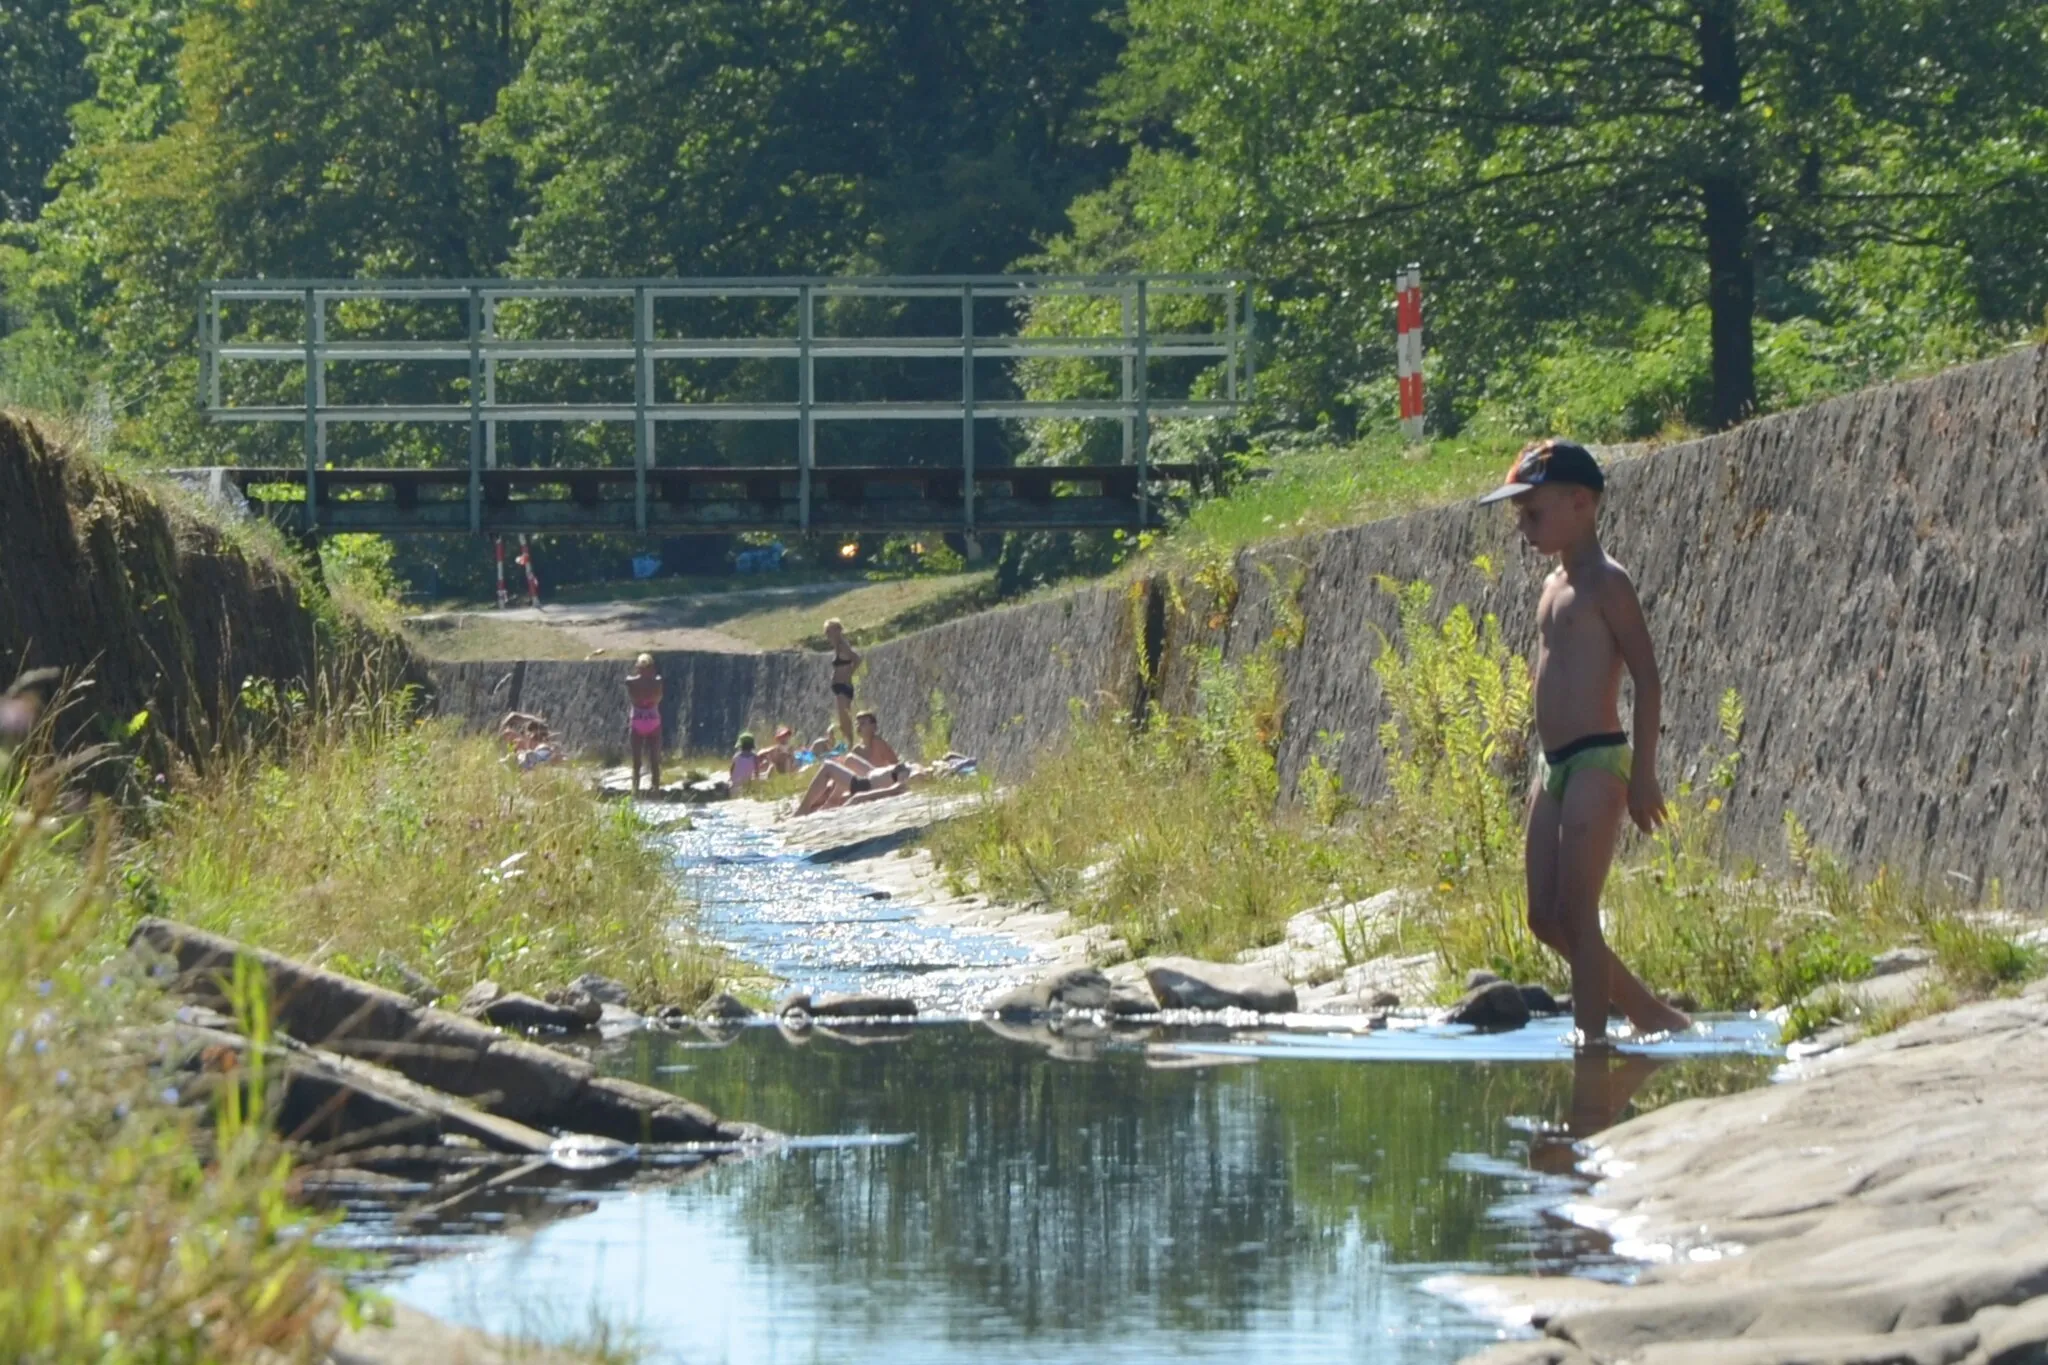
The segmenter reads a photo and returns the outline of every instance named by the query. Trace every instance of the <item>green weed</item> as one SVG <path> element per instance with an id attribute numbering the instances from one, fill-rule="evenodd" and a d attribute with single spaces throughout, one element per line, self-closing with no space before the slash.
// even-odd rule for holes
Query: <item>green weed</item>
<path id="1" fill-rule="evenodd" d="M 244 690 L 240 710 L 244 732 L 261 735 L 176 774 L 175 789 L 150 813 L 148 835 L 120 853 L 120 915 L 161 914 L 393 985 L 400 962 L 454 993 L 485 977 L 517 990 L 554 986 L 590 970 L 620 978 L 643 1000 L 692 1004 L 714 989 L 719 957 L 693 941 L 690 917 L 631 803 L 595 803 L 580 775 L 553 766 L 520 773 L 489 741 L 415 718 L 403 694 L 361 704 L 343 716 L 300 693 L 255 683 Z"/>
<path id="2" fill-rule="evenodd" d="M 1375 664 L 1389 716 L 1379 733 L 1390 781 L 1387 795 L 1362 808 L 1318 758 L 1305 765 L 1292 802 L 1281 802 L 1275 755 L 1285 719 L 1275 641 L 1244 662 L 1202 659 L 1191 714 L 1078 719 L 1072 747 L 1047 759 L 1020 785 L 930 836 L 930 846 L 956 879 L 1002 899 L 1043 901 L 1116 931 L 1130 952 L 1222 956 L 1278 939 L 1289 916 L 1400 886 L 1427 890 L 1426 903 L 1382 942 L 1353 944 L 1346 925 L 1338 934 L 1342 953 L 1434 951 L 1450 984 L 1479 966 L 1513 979 L 1567 986 L 1567 967 L 1527 932 L 1522 859 L 1522 792 L 1531 758 L 1529 671 L 1503 642 L 1497 624 L 1457 606 L 1439 616 L 1427 586 L 1382 584 L 1398 601 L 1399 624 Z M 1858 876 L 1818 847 L 1795 817 L 1786 816 L 1787 876 L 1729 857 L 1723 823 L 1740 767 L 1745 716 L 1741 697 L 1731 690 L 1718 701 L 1719 739 L 1700 757 L 1703 784 L 1680 783 L 1670 796 L 1671 820 L 1653 837 L 1627 836 L 1603 897 L 1603 923 L 1616 952 L 1657 989 L 1689 996 L 1707 1009 L 1792 1008 L 1794 1030 L 1824 1024 L 1831 1008 L 1816 991 L 1866 976 L 1879 952 L 1916 942 L 1934 950 L 1946 999 L 1980 996 L 2042 971 L 2042 955 L 1994 932 L 1963 905 L 1887 872 Z M 1212 571 L 1202 587 L 1216 601 L 1230 584 Z"/>
<path id="3" fill-rule="evenodd" d="M 0 754 L 0 770 L 8 773 L 0 851 L 0 1061 L 0 1349 L 7 1359 L 177 1362 L 302 1357 L 318 1315 L 341 1304 L 341 1295 L 322 1271 L 333 1262 L 310 1235 L 319 1224 L 290 1205 L 288 1157 L 268 1132 L 260 1071 L 215 1089 L 211 1113 L 179 1104 L 186 1079 L 153 1071 L 155 1048 L 123 1044 L 169 1014 L 162 997 L 129 960 L 95 951 L 93 934 L 103 913 L 115 834 L 111 817 L 61 817 L 56 785 L 31 783 Z"/>

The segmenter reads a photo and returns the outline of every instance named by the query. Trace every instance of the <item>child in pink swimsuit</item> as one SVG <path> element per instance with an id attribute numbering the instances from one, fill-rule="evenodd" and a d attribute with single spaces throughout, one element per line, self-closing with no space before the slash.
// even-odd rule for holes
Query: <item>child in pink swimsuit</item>
<path id="1" fill-rule="evenodd" d="M 650 791 L 658 791 L 660 787 L 660 763 L 662 748 L 662 724 L 659 707 L 663 696 L 663 682 L 656 670 L 651 654 L 641 653 L 625 680 L 630 709 L 628 741 L 632 767 L 631 791 L 637 794 L 643 758 L 650 772 Z"/>

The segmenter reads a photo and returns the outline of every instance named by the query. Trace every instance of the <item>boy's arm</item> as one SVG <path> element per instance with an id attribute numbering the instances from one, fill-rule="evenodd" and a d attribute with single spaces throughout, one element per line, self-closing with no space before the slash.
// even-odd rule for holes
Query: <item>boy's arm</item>
<path id="1" fill-rule="evenodd" d="M 1661 679 L 1647 625 L 1635 587 L 1626 573 L 1617 569 L 1603 598 L 1603 612 L 1633 684 L 1633 762 L 1628 807 L 1634 823 L 1647 834 L 1667 817 L 1655 766 L 1661 726 L 1662 689 Z"/>

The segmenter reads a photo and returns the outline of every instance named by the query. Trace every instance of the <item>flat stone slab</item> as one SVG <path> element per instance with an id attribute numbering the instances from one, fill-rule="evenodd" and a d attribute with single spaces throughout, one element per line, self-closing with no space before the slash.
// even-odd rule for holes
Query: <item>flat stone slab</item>
<path id="1" fill-rule="evenodd" d="M 1741 1095 L 1674 1104 L 1611 1130 L 1593 1156 L 1601 1179 L 1578 1216 L 1613 1233 L 1618 1251 L 1654 1262 L 1637 1286 L 1602 1301 L 1565 1307 L 1543 1323 L 1548 1334 L 1594 1361 L 1641 1361 L 1649 1365 L 1853 1365 L 1857 1362 L 2016 1362 L 2048 1359 L 2048 1083 L 2048 981 L 2019 997 L 1967 1006 L 1789 1067 L 1795 1078 Z"/>

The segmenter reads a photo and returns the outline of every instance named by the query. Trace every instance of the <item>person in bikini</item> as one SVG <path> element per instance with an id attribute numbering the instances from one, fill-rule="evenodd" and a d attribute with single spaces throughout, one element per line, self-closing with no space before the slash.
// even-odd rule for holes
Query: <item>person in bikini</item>
<path id="1" fill-rule="evenodd" d="M 659 709 L 663 697 L 664 685 L 650 654 L 641 653 L 624 681 L 629 702 L 629 727 L 628 740 L 632 771 L 630 791 L 637 795 L 643 759 L 650 773 L 650 792 L 660 791 L 660 765 L 662 749 L 662 723 Z"/>
<path id="2" fill-rule="evenodd" d="M 796 816 L 845 804 L 852 798 L 884 788 L 898 787 L 908 781 L 909 765 L 903 763 L 894 749 L 880 736 L 877 715 L 871 710 L 862 710 L 854 719 L 859 739 L 847 754 L 821 762 L 809 788 L 794 810 Z"/>
<path id="3" fill-rule="evenodd" d="M 1628 573 L 1601 548 L 1597 524 L 1606 478 L 1593 454 L 1574 442 L 1553 439 L 1533 443 L 1518 455 L 1503 484 L 1480 499 L 1483 504 L 1511 498 L 1519 532 L 1531 547 L 1560 561 L 1544 583 L 1537 613 L 1538 641 L 1534 680 L 1536 728 L 1544 753 L 1528 802 L 1525 856 L 1529 925 L 1533 934 L 1570 963 L 1575 1024 L 1585 1046 L 1604 1041 L 1609 1001 L 1615 1002 L 1640 1034 L 1688 1029 L 1692 1020 L 1657 997 L 1613 955 L 1602 934 L 1599 903 L 1625 813 L 1647 834 L 1664 822 L 1667 812 L 1655 770 L 1662 701 L 1661 680 L 1640 602 Z M 1619 721 L 1620 676 L 1625 668 L 1633 683 L 1633 748 Z"/>
<path id="4" fill-rule="evenodd" d="M 843 624 L 837 617 L 824 621 L 823 631 L 833 652 L 832 663 L 831 688 L 840 730 L 849 746 L 857 743 L 852 705 L 855 694 L 852 680 L 862 658 L 845 638 Z"/>

